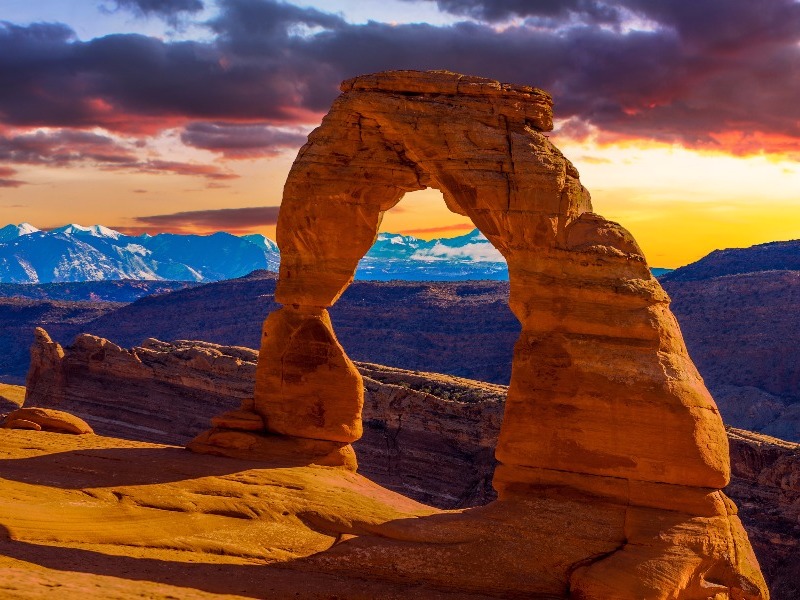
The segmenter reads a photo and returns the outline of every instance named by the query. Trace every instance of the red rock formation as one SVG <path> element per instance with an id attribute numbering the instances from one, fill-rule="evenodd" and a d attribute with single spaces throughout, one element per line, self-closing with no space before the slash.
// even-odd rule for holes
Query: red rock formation
<path id="1" fill-rule="evenodd" d="M 787 600 L 800 598 L 800 445 L 764 435 L 730 427 L 728 431 L 730 443 L 733 478 L 727 492 L 736 499 L 740 513 L 769 585 L 774 600 Z"/>
<path id="2" fill-rule="evenodd" d="M 130 350 L 125 350 L 102 338 L 87 334 L 80 335 L 66 351 L 58 344 L 53 342 L 43 329 L 38 329 L 32 348 L 25 407 L 41 406 L 67 410 L 87 418 L 99 433 L 157 442 L 185 443 L 205 427 L 210 416 L 226 410 L 252 396 L 255 352 L 249 349 L 198 342 L 178 342 L 170 344 L 151 339 Z"/>
<path id="3" fill-rule="evenodd" d="M 522 325 L 496 454 L 500 463 L 493 479 L 501 502 L 482 511 L 482 518 L 524 524 L 517 539 L 471 538 L 476 554 L 461 552 L 455 560 L 469 576 L 460 581 L 468 590 L 503 583 L 516 593 L 554 593 L 567 588 L 572 596 L 588 600 L 722 597 L 765 598 L 769 594 L 734 505 L 720 491 L 731 477 L 727 441 L 717 409 L 689 357 L 666 295 L 651 274 L 640 249 L 626 229 L 595 214 L 575 168 L 543 134 L 552 128 L 551 98 L 540 90 L 445 72 L 391 72 L 355 78 L 342 84 L 340 97 L 301 150 L 286 181 L 277 232 L 282 264 L 275 299 L 284 306 L 265 321 L 255 389 L 255 411 L 263 417 L 268 434 L 343 443 L 359 438 L 362 402 L 360 376 L 336 340 L 326 312 L 351 282 L 358 262 L 375 240 L 382 215 L 410 191 L 431 187 L 441 190 L 449 209 L 471 219 L 509 263 L 510 307 Z M 384 543 L 365 540 L 352 553 L 334 557 L 338 568 L 354 568 L 353 559 L 386 576 L 414 577 L 445 586 L 450 579 L 424 543 L 407 547 L 387 567 Z M 558 557 L 536 554 L 543 529 L 534 529 L 560 504 L 581 517 L 559 530 L 566 543 Z M 450 535 L 482 528 L 467 516 L 451 524 Z M 584 519 L 606 521 L 605 531 L 598 535 Z M 442 534 L 429 524 L 414 540 Z M 531 504 L 529 499 L 545 497 L 553 504 Z M 533 564 L 514 560 L 534 552 Z M 574 494 L 583 494 L 586 500 L 574 507 Z M 488 548 L 494 560 L 481 560 Z M 593 537 L 596 543 L 575 544 Z"/>
<path id="4" fill-rule="evenodd" d="M 210 418 L 216 430 L 195 441 L 194 447 L 218 454 L 252 456 L 264 449 L 260 439 L 247 433 L 265 429 L 262 418 L 251 409 L 258 352 L 251 349 L 188 341 L 167 343 L 149 338 L 144 344 L 125 351 L 102 338 L 85 334 L 78 337 L 75 344 L 51 353 L 49 337 L 42 331 L 31 349 L 30 386 L 25 406 L 57 407 L 84 417 L 99 434 L 143 441 L 183 445 L 202 432 Z M 493 453 L 502 416 L 506 387 L 435 374 L 419 373 L 364 363 L 356 363 L 364 381 L 364 435 L 355 445 L 363 461 L 361 472 L 392 489 L 445 509 L 486 503 L 495 497 L 490 484 L 494 463 Z M 315 463 L 328 462 L 317 443 L 315 451 L 307 446 Z M 337 454 L 345 444 L 335 443 L 327 448 Z M 354 456 L 345 450 L 341 461 L 352 461 Z"/>

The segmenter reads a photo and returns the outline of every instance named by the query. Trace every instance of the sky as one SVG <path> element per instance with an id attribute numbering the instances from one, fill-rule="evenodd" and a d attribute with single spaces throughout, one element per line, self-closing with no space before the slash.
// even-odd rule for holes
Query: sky
<path id="1" fill-rule="evenodd" d="M 635 235 L 652 266 L 677 267 L 717 249 L 800 237 L 800 2 L 793 0 L 389 0 L 279 2 L 255 0 L 0 0 L 0 224 L 28 222 L 45 229 L 69 223 L 101 224 L 126 232 L 257 232 L 273 237 L 283 183 L 298 149 L 337 96 L 340 81 L 361 74 L 392 69 L 444 69 L 543 88 L 553 95 L 556 126 L 551 138 L 575 164 L 592 195 L 595 211 L 624 225 Z M 385 218 L 381 230 L 430 238 L 462 234 L 473 226 L 464 218 L 448 212 L 437 190 L 410 193 Z"/>

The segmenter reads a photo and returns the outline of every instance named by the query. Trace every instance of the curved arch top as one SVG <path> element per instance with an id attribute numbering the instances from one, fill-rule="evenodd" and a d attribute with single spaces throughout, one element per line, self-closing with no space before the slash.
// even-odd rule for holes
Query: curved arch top
<path id="1" fill-rule="evenodd" d="M 287 179 L 278 225 L 278 238 L 282 259 L 277 301 L 327 307 L 332 304 L 351 280 L 358 261 L 374 243 L 383 212 L 395 205 L 406 192 L 432 187 L 440 189 L 450 210 L 468 217 L 509 260 L 515 249 L 553 246 L 564 241 L 564 230 L 571 220 L 592 209 L 588 194 L 579 183 L 577 170 L 542 133 L 552 129 L 552 99 L 543 91 L 530 87 L 504 85 L 495 81 L 445 72 L 391 72 L 359 77 L 342 83 L 343 92 L 300 152 Z"/>

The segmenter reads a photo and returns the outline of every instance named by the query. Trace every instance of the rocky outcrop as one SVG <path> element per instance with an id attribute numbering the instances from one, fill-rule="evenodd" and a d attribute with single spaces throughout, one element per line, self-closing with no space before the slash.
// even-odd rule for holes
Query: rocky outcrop
<path id="1" fill-rule="evenodd" d="M 210 414 L 224 411 L 246 398 L 251 397 L 255 352 L 249 349 L 196 342 L 165 343 L 149 338 L 141 346 L 126 350 L 102 338 L 87 334 L 80 335 L 66 351 L 51 339 L 43 329 L 37 329 L 36 339 L 31 349 L 31 363 L 27 381 L 25 407 L 43 406 L 66 410 L 84 416 L 100 433 L 147 441 L 180 443 L 192 438 L 207 425 Z"/>
<path id="2" fill-rule="evenodd" d="M 728 492 L 736 501 L 755 551 L 759 558 L 765 577 L 769 583 L 773 600 L 800 598 L 800 445 L 764 435 L 732 428 L 728 432 L 731 451 L 732 479 Z"/>
<path id="3" fill-rule="evenodd" d="M 766 598 L 769 594 L 734 505 L 721 491 L 731 477 L 727 441 L 718 410 L 689 357 L 667 296 L 649 270 L 638 244 L 624 228 L 595 214 L 577 171 L 543 133 L 552 128 L 552 100 L 541 90 L 452 73 L 406 71 L 362 76 L 342 83 L 342 94 L 297 156 L 287 180 L 276 229 L 282 262 L 274 299 L 281 304 L 264 322 L 254 395 L 254 411 L 264 419 L 263 444 L 272 444 L 276 438 L 320 440 L 329 444 L 349 444 L 361 437 L 362 380 L 336 338 L 327 310 L 352 281 L 358 262 L 374 243 L 383 214 L 408 192 L 434 186 L 452 211 L 469 217 L 509 263 L 510 306 L 523 328 L 514 351 L 511 380 L 496 451 L 499 464 L 492 479 L 500 500 L 443 526 L 431 523 L 387 537 L 407 542 L 387 565 L 385 539 L 364 539 L 318 560 L 319 567 L 348 570 L 360 565 L 385 577 L 414 577 L 439 586 L 452 580 L 440 569 L 444 560 L 460 566 L 465 588 L 479 590 L 500 586 L 515 594 L 568 594 L 587 600 L 631 599 Z M 576 517 L 558 529 L 559 553 L 541 554 L 541 524 L 553 513 Z M 431 550 L 428 539 L 442 535 L 464 537 L 468 551 Z M 519 532 L 508 538 L 488 526 L 498 520 Z M 518 556 L 535 556 L 533 563 L 515 560 Z"/>

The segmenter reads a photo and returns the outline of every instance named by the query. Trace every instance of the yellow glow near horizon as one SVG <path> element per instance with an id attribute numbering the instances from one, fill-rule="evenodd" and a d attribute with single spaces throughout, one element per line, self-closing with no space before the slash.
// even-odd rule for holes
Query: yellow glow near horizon
<path id="1" fill-rule="evenodd" d="M 553 138 L 581 173 L 581 181 L 591 191 L 595 211 L 629 229 L 640 243 L 651 266 L 676 267 L 697 260 L 714 249 L 747 246 L 764 242 L 800 238 L 800 164 L 773 156 L 740 157 L 688 150 L 677 146 L 633 143 L 602 145 Z M 223 167 L 237 173 L 241 178 L 217 182 L 181 175 L 111 172 L 89 167 L 56 168 L 20 167 L 16 178 L 27 181 L 28 185 L 0 190 L 1 225 L 28 221 L 42 229 L 72 222 L 123 227 L 141 226 L 134 217 L 200 210 L 279 205 L 282 188 L 295 154 L 288 152 L 269 159 L 220 162 Z M 468 219 L 449 212 L 437 190 L 430 189 L 406 195 L 394 209 L 386 213 L 380 230 L 426 238 L 459 236 L 473 227 Z M 275 226 L 254 226 L 251 230 L 275 238 Z"/>
<path id="2" fill-rule="evenodd" d="M 582 183 L 591 191 L 595 211 L 623 225 L 635 236 L 652 266 L 677 267 L 698 259 L 715 249 L 747 246 L 765 242 L 800 238 L 800 168 L 795 162 L 767 155 L 739 157 L 719 153 L 699 152 L 675 146 L 655 146 L 575 144 L 565 143 L 562 148 L 580 170 Z"/>
<path id="3" fill-rule="evenodd" d="M 694 261 L 716 249 L 747 246 L 765 242 L 800 238 L 800 166 L 791 161 L 769 156 L 736 157 L 719 153 L 698 152 L 675 146 L 625 144 L 604 146 L 566 142 L 559 146 L 581 172 L 581 180 L 593 196 L 594 211 L 627 227 L 637 239 L 651 266 L 674 268 Z M 388 212 L 381 227 L 382 231 L 411 234 L 428 239 L 457 235 L 470 229 L 470 220 L 448 212 L 438 190 L 426 190 L 407 195 L 398 206 L 400 213 Z M 439 225 L 444 226 L 439 231 L 418 232 Z"/>

